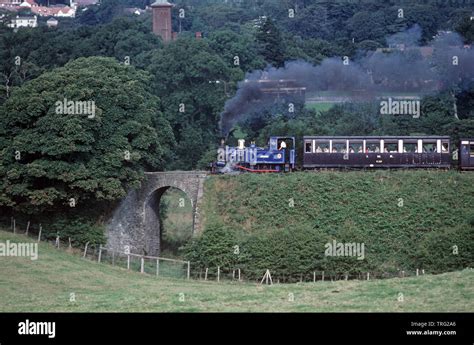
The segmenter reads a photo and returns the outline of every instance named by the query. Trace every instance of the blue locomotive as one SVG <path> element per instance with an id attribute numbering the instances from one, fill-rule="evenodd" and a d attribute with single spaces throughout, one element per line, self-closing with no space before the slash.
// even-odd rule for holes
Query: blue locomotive
<path id="1" fill-rule="evenodd" d="M 249 146 L 245 147 L 245 140 L 240 139 L 237 147 L 224 146 L 222 142 L 218 152 L 218 158 L 212 167 L 213 172 L 220 173 L 228 173 L 241 171 L 254 172 L 289 172 L 295 169 L 295 137 L 285 137 L 275 136 L 270 138 L 267 147 L 258 147 L 252 142 Z"/>

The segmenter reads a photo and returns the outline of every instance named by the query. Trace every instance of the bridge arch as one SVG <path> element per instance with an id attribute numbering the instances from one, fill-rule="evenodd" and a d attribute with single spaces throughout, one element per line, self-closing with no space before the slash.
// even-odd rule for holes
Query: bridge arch
<path id="1" fill-rule="evenodd" d="M 193 236 L 199 233 L 201 229 L 200 214 L 200 205 L 203 193 L 203 186 L 207 173 L 199 171 L 174 171 L 170 172 L 151 172 L 145 173 L 145 179 L 139 189 L 130 191 L 126 197 L 116 209 L 107 225 L 107 247 L 120 251 L 124 250 L 125 246 L 130 246 L 132 252 L 140 254 L 153 255 L 160 255 L 160 239 L 161 231 L 159 221 L 159 203 L 163 194 L 171 187 L 178 189 L 185 193 L 191 202 L 193 217 Z"/>
<path id="2" fill-rule="evenodd" d="M 151 253 L 160 254 L 162 247 L 162 237 L 164 228 L 160 218 L 160 204 L 163 196 L 171 187 L 184 193 L 191 203 L 191 207 L 193 211 L 193 224 L 194 222 L 194 212 L 193 201 L 190 195 L 181 189 L 173 186 L 163 186 L 150 193 L 144 203 L 143 207 L 144 219 L 144 223 L 147 241 L 146 241 L 144 249 L 145 253 Z"/>

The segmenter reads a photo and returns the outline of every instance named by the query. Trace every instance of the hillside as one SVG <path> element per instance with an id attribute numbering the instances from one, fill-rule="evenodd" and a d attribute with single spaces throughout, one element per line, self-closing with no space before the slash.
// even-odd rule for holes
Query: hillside
<path id="1" fill-rule="evenodd" d="M 468 270 L 438 275 L 428 275 L 412 278 L 366 281 L 347 281 L 294 284 L 278 284 L 271 286 L 258 286 L 246 283 L 212 282 L 161 279 L 90 261 L 54 248 L 48 244 L 42 243 L 39 247 L 39 258 L 35 261 L 21 257 L 1 257 L 0 294 L 0 312 L 84 312 L 113 311 L 132 312 L 211 311 L 290 312 L 379 311 L 472 311 L 474 307 L 474 271 Z M 30 242 L 31 238 L 0 231 L 0 241 Z M 76 294 L 76 302 L 69 302 L 71 292 Z M 398 301 L 399 293 L 403 293 L 403 302 Z M 180 293 L 184 294 L 184 302 L 179 301 Z"/>
<path id="2" fill-rule="evenodd" d="M 206 229 L 201 237 L 191 247 L 189 258 L 204 265 L 241 267 L 249 274 L 257 274 L 268 267 L 283 276 L 293 277 L 323 270 L 357 275 L 362 272 L 372 271 L 394 275 L 403 270 L 412 272 L 418 268 L 434 274 L 473 266 L 474 258 L 474 174 L 462 174 L 455 171 L 385 171 L 353 172 L 303 172 L 290 174 L 223 176 L 214 176 L 207 181 L 204 208 Z M 365 247 L 365 260 L 343 257 L 325 257 L 325 244 L 334 241 L 348 243 L 363 243 Z M 226 246 L 239 246 L 240 255 L 234 255 Z"/>

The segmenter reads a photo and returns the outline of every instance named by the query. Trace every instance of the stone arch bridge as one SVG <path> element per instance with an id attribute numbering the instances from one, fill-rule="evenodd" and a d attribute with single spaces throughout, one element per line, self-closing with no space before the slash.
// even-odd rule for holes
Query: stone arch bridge
<path id="1" fill-rule="evenodd" d="M 129 246 L 132 253 L 151 255 L 160 255 L 161 231 L 159 217 L 159 206 L 161 197 L 169 187 L 173 187 L 183 191 L 191 201 L 193 216 L 193 236 L 201 231 L 200 206 L 203 194 L 203 185 L 208 173 L 201 171 L 172 171 L 168 172 L 145 172 L 145 179 L 139 189 L 131 190 L 114 212 L 112 217 L 107 224 L 107 247 L 119 251 L 124 251 L 125 246 Z"/>

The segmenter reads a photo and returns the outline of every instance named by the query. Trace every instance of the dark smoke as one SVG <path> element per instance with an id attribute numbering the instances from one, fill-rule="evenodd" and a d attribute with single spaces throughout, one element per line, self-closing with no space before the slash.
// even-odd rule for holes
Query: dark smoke
<path id="1" fill-rule="evenodd" d="M 254 81 L 264 78 L 271 80 L 290 79 L 307 88 L 307 92 L 316 91 L 349 91 L 354 93 L 354 100 L 361 91 L 368 95 L 378 92 L 391 91 L 412 91 L 426 93 L 440 91 L 454 86 L 465 87 L 474 79 L 474 50 L 470 47 L 463 47 L 462 38 L 456 33 L 446 33 L 439 35 L 427 46 L 418 49 L 421 36 L 421 29 L 416 25 L 410 29 L 387 38 L 387 44 L 391 47 L 396 47 L 400 50 L 392 50 L 388 53 L 376 52 L 365 52 L 361 58 L 344 65 L 341 57 L 328 58 L 322 61 L 320 65 L 316 66 L 303 61 L 294 61 L 286 62 L 284 67 L 280 68 L 268 67 L 264 70 L 254 71 L 246 75 L 246 81 L 240 82 L 236 95 L 226 102 L 224 110 L 221 114 L 220 128 L 225 137 L 234 124 L 243 116 L 264 106 L 272 100 L 264 95 Z M 453 65 L 453 56 L 458 56 L 458 65 Z M 420 58 L 420 54 L 425 54 L 429 58 Z"/>

